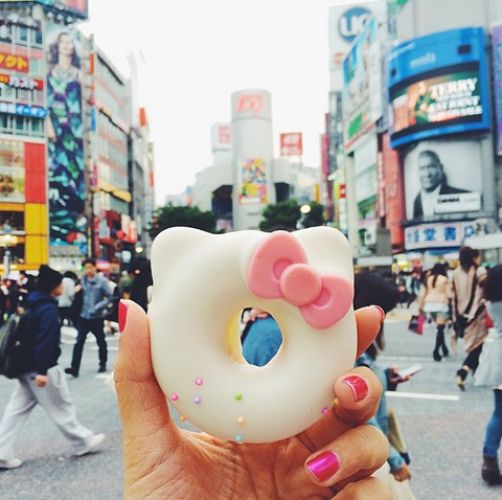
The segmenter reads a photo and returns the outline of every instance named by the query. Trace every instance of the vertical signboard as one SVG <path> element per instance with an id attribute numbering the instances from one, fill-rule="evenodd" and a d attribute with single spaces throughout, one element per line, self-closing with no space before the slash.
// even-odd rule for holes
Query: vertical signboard
<path id="1" fill-rule="evenodd" d="M 74 247 L 67 253 L 78 254 L 85 254 L 87 250 L 85 207 L 86 193 L 84 147 L 83 135 L 84 131 L 84 119 L 82 107 L 82 35 L 72 27 L 50 24 L 47 30 L 47 105 L 49 114 L 48 127 L 50 233 L 50 243 L 52 247 Z"/>
<path id="2" fill-rule="evenodd" d="M 303 147 L 302 132 L 296 132 L 294 133 L 284 133 L 280 134 L 280 151 L 281 157 L 296 156 L 303 156 Z"/>
<path id="3" fill-rule="evenodd" d="M 25 158 L 24 143 L 16 141 L 2 140 L 0 143 L 0 202 L 25 202 Z"/>
<path id="4" fill-rule="evenodd" d="M 496 114 L 496 150 L 498 155 L 502 155 L 502 24 L 493 27 L 492 34 L 493 67 L 494 79 L 494 90 Z"/>

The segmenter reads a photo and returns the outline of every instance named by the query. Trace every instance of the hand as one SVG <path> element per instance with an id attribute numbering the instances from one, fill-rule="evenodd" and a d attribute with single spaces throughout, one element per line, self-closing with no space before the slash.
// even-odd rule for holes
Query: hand
<path id="1" fill-rule="evenodd" d="M 411 471 L 408 465 L 407 464 L 403 464 L 400 468 L 390 472 L 392 473 L 392 474 L 396 480 L 397 481 L 401 482 L 405 480 L 410 480 L 412 476 Z"/>
<path id="2" fill-rule="evenodd" d="M 125 327 L 120 339 L 119 355 L 115 368 L 115 380 L 123 430 L 125 475 L 124 498 L 220 498 L 224 500 L 247 498 L 334 498 L 338 500 L 359 498 L 390 499 L 389 488 L 375 478 L 369 476 L 387 460 L 388 442 L 382 433 L 375 428 L 364 424 L 376 411 L 381 395 L 381 386 L 374 374 L 367 368 L 357 368 L 349 371 L 367 381 L 368 393 L 360 402 L 356 401 L 353 390 L 339 378 L 334 385 L 334 392 L 339 401 L 330 414 L 299 435 L 269 444 L 239 444 L 221 441 L 207 434 L 191 432 L 178 428 L 169 415 L 166 399 L 155 378 L 151 362 L 148 318 L 135 302 L 127 301 L 128 310 Z M 375 308 L 360 309 L 356 314 L 358 329 L 358 353 L 362 352 L 370 345 L 381 326 L 381 313 Z M 325 450 L 335 451 L 339 459 L 338 471 L 318 481 L 305 464 Z"/>
<path id="3" fill-rule="evenodd" d="M 46 375 L 42 375 L 38 374 L 35 378 L 35 383 L 37 387 L 41 388 L 46 386 L 48 382 L 48 376 Z"/>
<path id="4" fill-rule="evenodd" d="M 412 377 L 409 375 L 402 377 L 399 375 L 397 367 L 392 367 L 388 370 L 390 370 L 389 379 L 389 385 L 394 386 L 398 385 L 398 384 L 409 381 Z"/>

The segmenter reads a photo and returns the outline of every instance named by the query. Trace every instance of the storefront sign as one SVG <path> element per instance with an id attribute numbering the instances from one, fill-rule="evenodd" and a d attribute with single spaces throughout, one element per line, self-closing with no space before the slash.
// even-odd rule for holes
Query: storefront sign
<path id="1" fill-rule="evenodd" d="M 476 234 L 476 225 L 474 221 L 458 222 L 438 223 L 424 224 L 405 228 L 405 246 L 406 250 L 413 250 L 447 247 L 458 247 L 462 245 L 465 239 Z"/>
<path id="2" fill-rule="evenodd" d="M 39 118 L 45 118 L 47 115 L 47 110 L 41 107 L 28 105 L 5 102 L 0 102 L 0 112 L 5 113 L 23 116 Z"/>
<path id="3" fill-rule="evenodd" d="M 29 71 L 29 61 L 26 57 L 19 55 L 2 52 L 0 52 L 0 68 L 6 69 L 19 72 L 26 73 Z"/>
<path id="4" fill-rule="evenodd" d="M 23 77 L 16 75 L 0 74 L 0 84 L 7 85 L 11 87 L 16 88 L 30 90 L 43 90 L 44 86 L 43 80 L 30 78 L 28 77 Z"/>
<path id="5" fill-rule="evenodd" d="M 286 133 L 280 134 L 280 153 L 282 157 L 293 156 L 302 156 L 303 152 L 303 146 L 302 135 L 301 131 L 296 133 Z"/>
<path id="6" fill-rule="evenodd" d="M 391 145 L 394 147 L 436 136 L 489 129 L 491 124 L 487 60 L 485 51 L 486 37 L 483 28 L 466 28 L 437 33 L 404 42 L 393 49 L 389 57 L 388 80 L 392 119 L 391 134 Z"/>

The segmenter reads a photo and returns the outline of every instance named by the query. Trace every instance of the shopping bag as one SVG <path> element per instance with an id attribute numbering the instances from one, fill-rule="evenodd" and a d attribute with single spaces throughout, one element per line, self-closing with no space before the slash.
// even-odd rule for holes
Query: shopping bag
<path id="1" fill-rule="evenodd" d="M 423 334 L 424 327 L 425 321 L 425 316 L 423 315 L 413 315 L 410 320 L 408 327 L 409 330 L 414 333 L 421 335 Z"/>

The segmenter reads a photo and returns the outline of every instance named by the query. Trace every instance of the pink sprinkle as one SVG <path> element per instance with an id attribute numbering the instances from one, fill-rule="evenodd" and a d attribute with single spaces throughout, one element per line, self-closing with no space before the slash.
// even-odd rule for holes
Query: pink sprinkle
<path id="1" fill-rule="evenodd" d="M 195 380 L 195 384 L 199 386 L 201 386 L 203 383 L 203 379 L 199 377 L 198 376 Z"/>
<path id="2" fill-rule="evenodd" d="M 325 407 L 321 410 L 321 413 L 325 416 L 327 416 L 329 413 L 329 408 Z"/>
<path id="3" fill-rule="evenodd" d="M 177 401 L 179 399 L 179 395 L 177 393 L 173 393 L 171 396 L 171 401 Z"/>
<path id="4" fill-rule="evenodd" d="M 193 399 L 194 403 L 196 404 L 200 404 L 202 400 L 203 399 L 199 396 L 195 396 Z"/>

